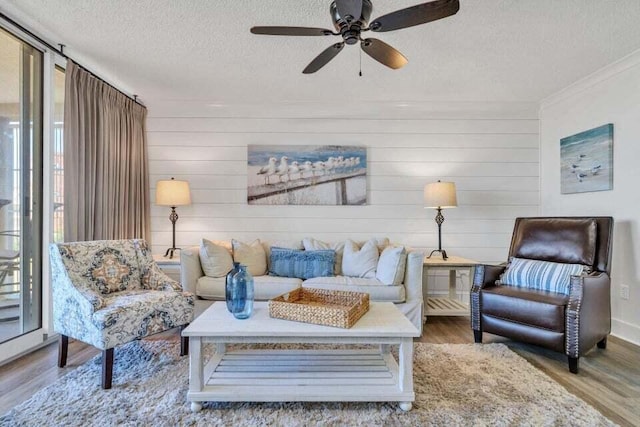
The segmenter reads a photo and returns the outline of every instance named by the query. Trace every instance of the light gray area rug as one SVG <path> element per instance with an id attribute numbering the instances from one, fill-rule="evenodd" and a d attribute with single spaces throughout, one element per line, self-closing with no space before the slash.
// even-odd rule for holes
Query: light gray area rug
<path id="1" fill-rule="evenodd" d="M 100 389 L 101 357 L 96 357 L 38 393 L 0 418 L 0 426 L 116 426 L 260 426 L 264 425 L 287 426 L 454 426 L 458 425 L 495 426 L 529 425 L 534 426 L 589 426 L 613 424 L 587 403 L 569 393 L 561 386 L 502 344 L 464 345 L 440 344 L 415 344 L 414 372 L 416 400 L 410 412 L 402 412 L 395 403 L 206 403 L 202 412 L 192 413 L 186 399 L 188 384 L 188 357 L 178 357 L 178 342 L 145 340 L 131 343 L 116 349 L 113 389 L 105 390 Z M 206 351 L 210 353 L 214 350 L 207 346 Z"/>

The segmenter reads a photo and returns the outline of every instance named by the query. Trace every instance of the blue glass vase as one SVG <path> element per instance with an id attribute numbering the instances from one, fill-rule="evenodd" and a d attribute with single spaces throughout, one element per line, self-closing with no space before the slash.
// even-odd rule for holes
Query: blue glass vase
<path id="1" fill-rule="evenodd" d="M 240 262 L 233 262 L 233 266 L 232 270 L 230 270 L 226 276 L 225 285 L 225 298 L 227 306 L 228 311 L 233 313 L 232 306 L 231 290 L 232 286 L 232 278 L 239 270 Z"/>
<path id="2" fill-rule="evenodd" d="M 245 319 L 251 316 L 253 308 L 254 294 L 254 281 L 252 275 L 247 271 L 247 267 L 244 265 L 239 265 L 237 273 L 233 275 L 231 282 L 230 296 L 231 302 L 231 313 L 238 319 Z"/>

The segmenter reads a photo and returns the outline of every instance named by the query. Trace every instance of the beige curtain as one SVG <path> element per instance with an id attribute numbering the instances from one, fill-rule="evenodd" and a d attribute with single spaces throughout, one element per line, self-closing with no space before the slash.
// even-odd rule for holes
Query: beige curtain
<path id="1" fill-rule="evenodd" d="M 105 239 L 150 238 L 150 214 L 146 134 L 145 130 L 146 108 L 132 100 L 83 69 L 68 59 L 66 71 L 64 121 L 64 232 L 66 241 L 80 241 Z"/>

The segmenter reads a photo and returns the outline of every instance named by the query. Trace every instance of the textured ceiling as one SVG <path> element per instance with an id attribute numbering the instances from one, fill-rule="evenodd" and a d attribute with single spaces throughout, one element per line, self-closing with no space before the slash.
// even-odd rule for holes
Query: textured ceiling
<path id="1" fill-rule="evenodd" d="M 339 38 L 329 37 L 284 37 L 251 35 L 248 29 L 254 25 L 287 25 L 331 28 L 328 0 L 215 0 L 3 0 L 0 9 L 56 43 L 64 43 L 70 55 L 131 93 L 137 93 L 150 107 L 169 101 L 195 101 L 203 105 L 302 102 L 344 103 L 361 100 L 383 102 L 479 101 L 537 102 L 583 77 L 640 48 L 640 0 L 461 0 L 461 11 L 455 16 L 418 27 L 373 35 L 396 47 L 408 57 L 409 65 L 393 72 L 362 54 L 363 77 L 358 76 L 360 56 L 357 46 L 348 46 L 331 62 L 316 74 L 304 75 L 300 72 L 314 57 Z M 420 2 L 416 0 L 373 0 L 375 17 Z"/>

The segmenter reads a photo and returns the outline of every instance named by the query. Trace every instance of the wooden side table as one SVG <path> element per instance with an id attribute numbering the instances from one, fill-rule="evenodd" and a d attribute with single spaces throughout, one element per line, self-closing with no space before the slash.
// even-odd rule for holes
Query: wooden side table
<path id="1" fill-rule="evenodd" d="M 180 258 L 175 256 L 171 259 L 160 254 L 152 255 L 156 263 L 162 270 L 166 274 L 171 278 L 176 281 L 180 283 L 181 278 L 180 277 L 181 273 Z"/>
<path id="2" fill-rule="evenodd" d="M 469 282 L 473 279 L 474 270 L 478 262 L 476 261 L 450 255 L 446 261 L 439 257 L 425 258 L 423 264 L 423 294 L 427 315 L 436 316 L 469 316 L 469 307 L 467 302 L 463 302 L 458 299 L 456 291 L 457 280 L 456 277 L 456 272 L 460 270 L 468 271 L 469 277 Z M 448 297 L 429 297 L 429 292 L 428 273 L 431 271 L 438 271 L 441 270 L 449 271 L 449 293 Z"/>

